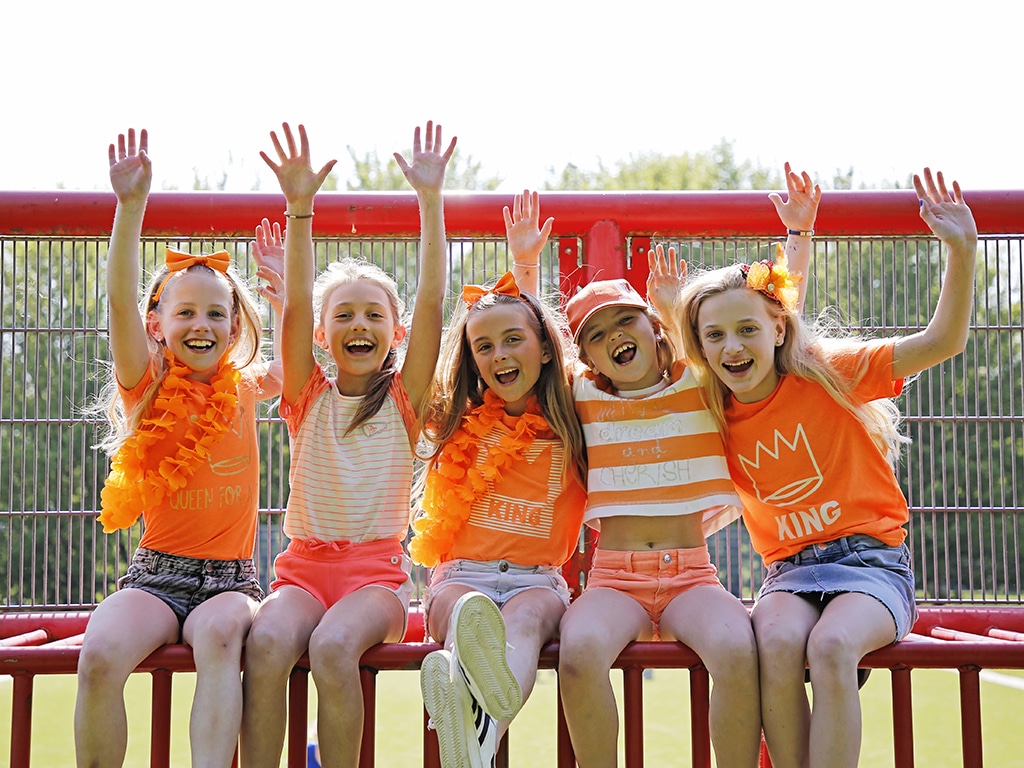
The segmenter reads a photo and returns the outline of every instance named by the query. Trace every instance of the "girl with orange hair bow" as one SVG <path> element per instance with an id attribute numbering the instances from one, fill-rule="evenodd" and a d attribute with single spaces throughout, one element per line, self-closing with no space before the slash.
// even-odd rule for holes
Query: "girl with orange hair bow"
<path id="1" fill-rule="evenodd" d="M 573 360 L 558 312 L 522 290 L 510 272 L 490 287 L 466 285 L 443 341 L 440 360 L 425 416 L 425 433 L 433 446 L 409 551 L 414 561 L 434 568 L 425 605 L 428 633 L 446 647 L 427 656 L 421 667 L 421 691 L 438 739 L 443 768 L 487 768 L 492 765 L 499 739 L 534 686 L 541 647 L 555 637 L 570 595 L 560 569 L 577 547 L 583 511 L 585 461 L 581 431 L 573 410 L 567 372 Z"/>
<path id="2" fill-rule="evenodd" d="M 130 672 L 157 647 L 183 640 L 193 648 L 198 677 L 190 727 L 193 766 L 225 766 L 231 762 L 241 717 L 240 659 L 242 646 L 262 593 L 253 562 L 259 480 L 256 401 L 277 395 L 280 383 L 260 357 L 261 321 L 252 295 L 236 273 L 227 251 L 195 256 L 167 248 L 165 265 L 154 277 L 140 307 L 137 303 L 141 228 L 152 177 L 147 131 L 130 131 L 109 148 L 110 176 L 117 203 L 108 253 L 107 274 L 110 343 L 114 377 L 103 397 L 113 428 L 102 446 L 112 455 L 110 472 L 102 493 L 102 521 L 105 533 L 132 526 L 141 515 L 146 523 L 139 546 L 117 592 L 103 599 L 88 622 L 78 667 L 75 737 L 79 765 L 121 765 L 128 741 L 123 689 Z"/>

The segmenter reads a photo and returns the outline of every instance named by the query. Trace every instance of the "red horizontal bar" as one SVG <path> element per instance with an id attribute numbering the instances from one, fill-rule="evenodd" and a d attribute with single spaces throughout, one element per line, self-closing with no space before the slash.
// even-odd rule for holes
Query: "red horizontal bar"
<path id="1" fill-rule="evenodd" d="M 47 642 L 51 637 L 44 629 L 38 629 L 17 635 L 0 639 L 0 647 L 18 647 L 37 646 Z"/>
<path id="2" fill-rule="evenodd" d="M 597 221 L 614 221 L 625 234 L 661 236 L 780 236 L 782 227 L 765 191 L 696 192 L 545 192 L 542 197 L 542 215 L 555 217 L 554 237 L 584 236 Z M 248 236 L 264 215 L 281 222 L 284 202 L 280 195 L 261 193 L 186 192 L 157 192 L 150 194 L 143 235 Z M 52 191 L 0 191 L 0 233 L 27 235 L 67 235 L 108 236 L 116 202 L 112 192 Z M 929 235 L 919 216 L 915 192 L 907 190 L 824 192 L 815 229 L 820 236 L 873 235 Z M 326 236 L 417 236 L 420 225 L 415 195 L 389 192 L 324 192 L 317 196 L 314 232 Z M 513 200 L 510 194 L 490 192 L 454 192 L 446 194 L 446 225 L 449 236 L 504 236 L 502 208 Z M 1012 234 L 1024 232 L 1024 190 L 966 191 L 981 234 Z"/>

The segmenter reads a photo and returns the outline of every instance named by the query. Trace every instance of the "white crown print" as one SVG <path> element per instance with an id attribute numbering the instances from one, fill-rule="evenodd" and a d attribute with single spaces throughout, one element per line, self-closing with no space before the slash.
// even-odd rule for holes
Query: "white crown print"
<path id="1" fill-rule="evenodd" d="M 774 450 L 767 447 L 759 440 L 756 445 L 755 458 L 751 460 L 743 456 L 738 457 L 744 471 L 753 483 L 756 495 L 762 502 L 778 505 L 793 504 L 806 498 L 822 484 L 823 477 L 808 443 L 803 425 L 798 424 L 792 440 L 788 440 L 776 429 L 774 435 Z M 780 480 L 786 483 L 779 488 Z"/>

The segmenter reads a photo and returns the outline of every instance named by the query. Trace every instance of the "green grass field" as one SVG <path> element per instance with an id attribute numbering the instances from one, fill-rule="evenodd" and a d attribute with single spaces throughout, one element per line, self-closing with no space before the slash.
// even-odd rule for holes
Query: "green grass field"
<path id="1" fill-rule="evenodd" d="M 920 670 L 912 673 L 916 765 L 942 768 L 961 765 L 958 675 L 948 671 Z M 417 675 L 410 672 L 382 672 L 378 677 L 377 765 L 386 768 L 421 765 L 422 750 L 422 714 Z M 655 670 L 645 682 L 645 760 L 647 765 L 689 765 L 688 698 L 687 672 L 680 670 Z M 37 676 L 34 695 L 32 766 L 40 768 L 74 765 L 72 724 L 76 679 L 71 676 Z M 982 680 L 984 765 L 1002 768 L 1024 768 L 1024 690 Z M 555 712 L 556 680 L 553 671 L 542 670 L 532 696 L 513 725 L 510 735 L 510 764 L 515 768 L 532 768 L 555 765 Z M 891 697 L 888 672 L 876 670 L 863 690 L 864 733 L 861 766 L 868 768 L 893 766 Z M 150 686 L 148 675 L 133 675 L 125 692 L 130 718 L 130 739 L 126 767 L 148 767 L 149 702 Z M 171 766 L 189 766 L 187 723 L 195 676 L 181 673 L 174 676 L 174 713 Z M 10 723 L 11 689 L 9 678 L 0 683 L 0 722 Z M 9 727 L 0 728 L 0 765 L 6 765 L 9 754 Z M 1024 671 L 1003 672 L 1024 683 Z M 311 717 L 315 710 L 315 690 L 310 705 Z M 613 672 L 617 684 L 622 676 Z"/>

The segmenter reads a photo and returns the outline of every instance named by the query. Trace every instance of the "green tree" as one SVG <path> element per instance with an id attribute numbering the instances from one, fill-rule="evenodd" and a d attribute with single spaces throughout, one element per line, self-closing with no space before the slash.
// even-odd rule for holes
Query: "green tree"
<path id="1" fill-rule="evenodd" d="M 345 183 L 348 191 L 410 191 L 409 185 L 397 164 L 390 154 L 383 161 L 375 149 L 360 155 L 350 145 L 347 149 L 354 166 L 353 177 Z M 483 176 L 482 171 L 482 164 L 475 161 L 471 155 L 464 157 L 456 148 L 449 162 L 445 177 L 445 189 L 475 190 L 488 191 L 496 189 L 503 179 L 497 176 Z"/>
<path id="2" fill-rule="evenodd" d="M 713 190 L 776 189 L 784 186 L 781 170 L 768 169 L 748 161 L 737 161 L 732 143 L 724 139 L 709 151 L 671 155 L 653 152 L 642 153 L 616 163 L 613 171 L 599 161 L 597 171 L 586 171 L 568 163 L 560 173 L 550 169 L 551 176 L 544 186 L 550 190 Z"/>

